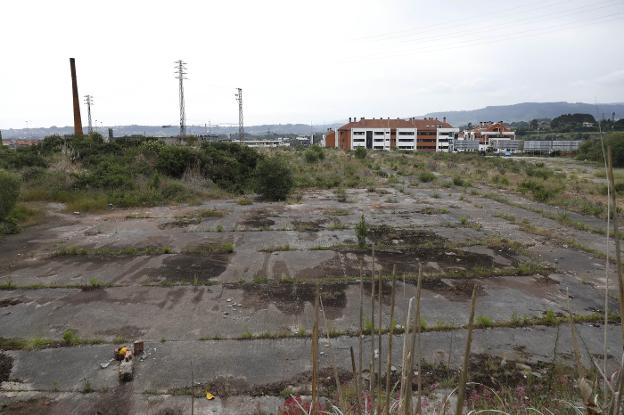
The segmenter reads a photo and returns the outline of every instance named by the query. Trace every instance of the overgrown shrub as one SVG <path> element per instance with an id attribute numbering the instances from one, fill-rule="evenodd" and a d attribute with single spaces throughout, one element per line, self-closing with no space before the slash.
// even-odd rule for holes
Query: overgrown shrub
<path id="1" fill-rule="evenodd" d="M 106 157 L 92 167 L 91 169 L 77 177 L 76 186 L 80 188 L 101 188 L 121 190 L 133 189 L 133 175 L 129 163 L 110 157 Z"/>
<path id="2" fill-rule="evenodd" d="M 357 147 L 354 152 L 356 158 L 361 159 L 365 159 L 367 154 L 367 150 L 363 147 Z"/>
<path id="3" fill-rule="evenodd" d="M 20 182 L 17 176 L 6 171 L 0 170 L 0 221 L 6 219 L 15 206 L 20 190 Z"/>
<path id="4" fill-rule="evenodd" d="M 294 184 L 293 175 L 286 161 L 281 158 L 275 156 L 261 160 L 257 165 L 255 174 L 256 178 L 256 191 L 264 198 L 270 200 L 285 200 L 290 192 Z"/>
<path id="5" fill-rule="evenodd" d="M 355 228 L 356 236 L 358 240 L 358 246 L 363 249 L 366 245 L 366 240 L 368 233 L 368 227 L 366 223 L 364 215 L 362 213 L 360 220 L 356 226 Z"/>
<path id="6" fill-rule="evenodd" d="M 36 151 L 33 147 L 13 149 L 6 148 L 0 144 L 0 168 L 9 169 L 21 169 L 31 167 L 40 167 L 44 168 L 47 167 L 47 161 L 39 154 Z"/>
<path id="7" fill-rule="evenodd" d="M 613 157 L 613 165 L 616 167 L 624 167 L 624 132 L 613 132 L 606 135 L 604 139 L 605 141 L 605 147 L 610 146 L 612 147 Z M 583 142 L 580 146 L 576 158 L 580 160 L 589 160 L 603 162 L 602 146 L 600 139 L 594 139 Z"/>
<path id="8" fill-rule="evenodd" d="M 543 163 L 537 163 L 542 165 L 541 166 L 537 165 L 532 165 L 529 163 L 525 169 L 527 176 L 540 178 L 543 179 L 547 179 L 552 176 L 553 176 L 554 172 L 547 168 L 543 167 Z"/>
<path id="9" fill-rule="evenodd" d="M 157 169 L 164 174 L 177 178 L 181 178 L 185 171 L 194 164 L 200 161 L 200 157 L 194 149 L 182 146 L 165 146 L 160 149 L 156 165 Z"/>
<path id="10" fill-rule="evenodd" d="M 550 186 L 546 186 L 545 182 L 541 182 L 534 180 L 528 180 L 521 182 L 519 186 L 519 190 L 523 192 L 530 192 L 536 201 L 545 202 L 549 200 L 555 196 L 559 193 L 560 189 Z"/>
<path id="11" fill-rule="evenodd" d="M 252 188 L 255 171 L 258 163 L 263 158 L 255 149 L 235 143 L 229 143 L 220 142 L 216 143 L 206 143 L 202 144 L 201 163 L 202 174 L 214 182 L 222 188 L 226 190 L 239 193 Z"/>
<path id="12" fill-rule="evenodd" d="M 432 182 L 436 177 L 434 174 L 428 171 L 424 171 L 419 174 L 419 180 L 424 183 L 428 182 Z"/>
<path id="13" fill-rule="evenodd" d="M 316 145 L 314 145 L 307 149 L 304 153 L 304 157 L 307 163 L 314 163 L 324 159 L 325 155 L 322 148 Z"/>

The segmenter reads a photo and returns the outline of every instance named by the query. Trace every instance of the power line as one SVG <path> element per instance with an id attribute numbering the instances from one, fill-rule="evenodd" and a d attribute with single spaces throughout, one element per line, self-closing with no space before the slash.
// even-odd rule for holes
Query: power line
<path id="1" fill-rule="evenodd" d="M 609 0 L 605 4 L 599 5 L 592 4 L 566 10 L 556 10 L 551 13 L 541 14 L 537 16 L 526 16 L 518 18 L 514 18 L 512 23 L 515 25 L 519 24 L 523 25 L 540 23 L 554 17 L 559 18 L 570 17 L 574 17 L 582 15 L 586 16 L 590 12 L 596 11 L 614 6 L 620 2 L 618 1 Z M 485 27 L 478 30 L 468 30 L 464 29 L 451 31 L 444 31 L 440 34 L 429 33 L 428 35 L 414 37 L 408 36 L 404 39 L 398 39 L 400 43 L 408 44 L 416 42 L 420 43 L 439 40 L 440 38 L 447 39 L 454 37 L 462 39 L 468 35 L 483 34 L 495 34 L 499 32 L 507 30 L 507 25 L 501 24 L 495 27 Z"/>
<path id="2" fill-rule="evenodd" d="M 187 74 L 186 69 L 186 62 L 179 60 L 175 62 L 176 64 L 176 76 L 175 78 L 179 80 L 179 96 L 180 118 L 180 130 L 179 137 L 182 138 L 186 136 L 185 104 L 184 99 L 184 91 L 183 80 L 186 79 L 185 75 Z"/>
<path id="3" fill-rule="evenodd" d="M 483 38 L 467 39 L 458 42 L 454 42 L 450 45 L 442 47 L 431 45 L 420 48 L 409 49 L 408 51 L 396 51 L 393 53 L 387 53 L 382 55 L 359 57 L 354 57 L 341 62 L 346 63 L 355 62 L 363 60 L 369 61 L 374 60 L 392 58 L 405 56 L 428 52 L 435 52 L 446 51 L 469 46 L 474 46 L 482 44 L 494 43 L 507 40 L 512 40 L 521 37 L 540 35 L 546 34 L 571 27 L 578 27 L 579 23 L 589 24 L 603 22 L 614 19 L 620 18 L 624 14 L 619 13 L 597 16 L 587 20 L 577 20 L 554 26 L 545 27 L 538 29 L 532 28 L 508 34 L 507 36 L 498 36 L 494 38 L 489 37 Z"/>
<path id="4" fill-rule="evenodd" d="M 239 142 L 243 142 L 242 141 L 244 137 L 244 132 L 243 111 L 243 98 L 242 89 L 237 87 L 237 91 L 235 95 L 237 101 L 239 105 Z"/>
<path id="5" fill-rule="evenodd" d="M 416 30 L 413 28 L 390 32 L 364 36 L 353 40 L 379 41 L 390 40 L 394 38 L 408 37 L 417 34 L 424 33 L 428 33 L 433 29 L 440 29 L 439 23 L 425 26 L 419 26 Z M 519 12 L 521 13 L 525 11 L 540 11 L 533 5 L 524 4 L 522 5 L 517 5 L 511 8 L 498 10 L 491 14 L 488 10 L 487 19 L 490 21 L 496 21 L 509 15 L 517 16 Z M 482 20 L 485 15 L 480 11 L 473 15 L 463 15 L 457 18 L 444 20 L 444 29 L 450 25 L 463 25 L 478 20 Z M 548 8 L 560 4 L 569 3 L 569 0 L 563 0 L 548 4 L 547 2 L 541 4 L 542 8 Z M 518 11 L 518 12 L 508 13 L 513 11 Z"/>
<path id="6" fill-rule="evenodd" d="M 91 105 L 94 105 L 93 99 L 93 95 L 88 94 L 84 96 L 85 101 L 84 101 L 87 106 L 88 114 L 88 134 L 92 134 L 93 132 L 92 120 L 91 109 Z"/>

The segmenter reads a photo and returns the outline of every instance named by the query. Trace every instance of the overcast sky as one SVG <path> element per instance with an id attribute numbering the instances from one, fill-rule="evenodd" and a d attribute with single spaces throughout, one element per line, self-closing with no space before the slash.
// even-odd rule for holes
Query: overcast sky
<path id="1" fill-rule="evenodd" d="M 0 129 L 58 125 L 72 124 L 72 108 L 69 57 L 76 57 L 80 95 L 94 95 L 93 117 L 106 126 L 126 124 L 177 125 L 179 121 L 177 81 L 174 77 L 174 60 L 187 61 L 189 78 L 185 83 L 187 124 L 225 124 L 239 121 L 234 88 L 243 87 L 245 124 L 336 122 L 352 116 L 410 116 L 435 111 L 468 109 L 527 101 L 624 102 L 624 55 L 620 49 L 624 33 L 624 0 L 527 0 L 523 1 L 449 0 L 315 0 L 139 1 L 135 0 L 81 1 L 22 0 L 1 2 L 0 9 Z M 83 122 L 86 126 L 86 110 L 83 104 Z"/>

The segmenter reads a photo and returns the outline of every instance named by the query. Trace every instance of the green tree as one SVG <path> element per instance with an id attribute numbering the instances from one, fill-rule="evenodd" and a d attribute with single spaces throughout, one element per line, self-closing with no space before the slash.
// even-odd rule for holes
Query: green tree
<path id="1" fill-rule="evenodd" d="M 0 170 L 0 220 L 6 219 L 14 208 L 20 191 L 20 182 L 17 176 L 2 170 Z"/>
<path id="2" fill-rule="evenodd" d="M 605 147 L 610 146 L 612 147 L 613 157 L 613 163 L 615 167 L 624 167 L 624 133 L 620 132 L 614 132 L 605 135 Z M 589 160 L 603 162 L 603 158 L 602 147 L 600 139 L 586 140 L 579 148 L 576 158 L 580 160 Z"/>
<path id="3" fill-rule="evenodd" d="M 293 175 L 286 161 L 281 158 L 275 156 L 261 160 L 257 165 L 255 174 L 256 176 L 256 191 L 264 198 L 270 200 L 285 200 L 294 185 Z"/>

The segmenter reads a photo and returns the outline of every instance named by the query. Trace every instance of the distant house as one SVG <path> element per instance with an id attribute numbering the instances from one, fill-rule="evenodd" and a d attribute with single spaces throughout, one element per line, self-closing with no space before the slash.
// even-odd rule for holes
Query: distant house
<path id="1" fill-rule="evenodd" d="M 592 122 L 582 122 L 582 127 L 586 128 L 590 128 L 594 127 L 594 123 Z"/>
<path id="2" fill-rule="evenodd" d="M 349 122 L 335 130 L 328 130 L 324 138 L 325 147 L 332 148 L 339 148 L 345 151 L 353 150 L 360 147 L 375 150 L 393 150 L 439 152 L 448 152 L 453 140 L 460 130 L 451 126 L 445 119 L 441 120 L 432 118 L 418 119 L 413 118 L 405 119 L 376 118 L 368 119 L 363 117 L 358 120 L 349 118 Z"/>
<path id="3" fill-rule="evenodd" d="M 515 132 L 502 121 L 496 122 L 497 123 L 491 122 L 480 122 L 479 125 L 463 132 L 464 139 L 471 140 L 477 140 L 481 145 L 492 146 L 494 141 L 501 140 L 515 140 Z"/>
<path id="4" fill-rule="evenodd" d="M 10 140 L 4 139 L 6 140 L 2 140 L 2 143 L 7 146 L 11 148 L 16 148 L 29 147 L 36 144 L 40 142 L 40 140 L 34 139 L 14 139 Z"/>

